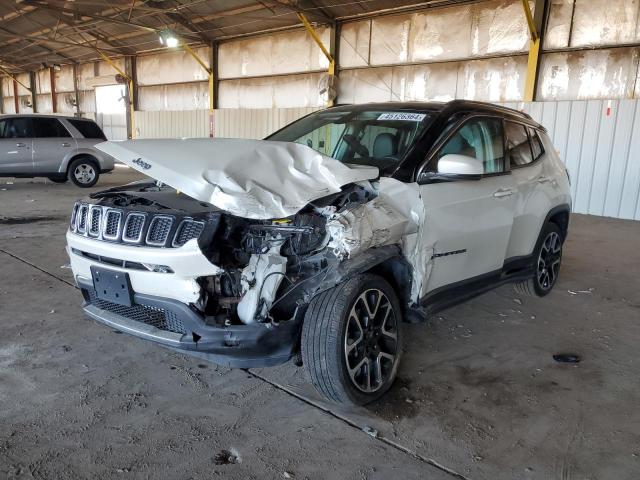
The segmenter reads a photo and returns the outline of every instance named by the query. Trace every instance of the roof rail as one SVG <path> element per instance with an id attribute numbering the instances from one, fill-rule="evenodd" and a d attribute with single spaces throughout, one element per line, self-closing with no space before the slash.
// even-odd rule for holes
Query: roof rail
<path id="1" fill-rule="evenodd" d="M 488 111 L 501 111 L 507 113 L 515 114 L 533 120 L 531 116 L 526 112 L 503 106 L 491 103 L 457 99 L 447 102 L 446 107 L 447 110 L 458 111 L 472 108 L 473 109 Z"/>

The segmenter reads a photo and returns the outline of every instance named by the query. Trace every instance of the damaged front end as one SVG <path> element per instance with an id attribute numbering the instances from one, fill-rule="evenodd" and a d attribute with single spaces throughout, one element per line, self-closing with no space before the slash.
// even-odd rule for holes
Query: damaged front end
<path id="1" fill-rule="evenodd" d="M 71 267 L 85 300 L 84 309 L 89 316 L 115 329 L 205 358 L 219 364 L 235 367 L 249 367 L 273 365 L 287 361 L 297 351 L 301 326 L 306 307 L 314 296 L 356 274 L 383 267 L 407 306 L 417 297 L 415 283 L 421 281 L 413 267 L 420 255 L 415 250 L 420 214 L 418 192 L 397 180 L 366 178 L 316 191 L 313 200 L 301 207 L 281 204 L 282 209 L 296 212 L 280 218 L 247 218 L 157 182 L 144 182 L 93 194 L 89 199 L 75 205 L 67 238 Z"/>

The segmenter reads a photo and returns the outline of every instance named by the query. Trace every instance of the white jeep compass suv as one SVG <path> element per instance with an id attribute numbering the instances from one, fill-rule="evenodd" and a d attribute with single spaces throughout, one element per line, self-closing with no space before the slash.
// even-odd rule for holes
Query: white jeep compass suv
<path id="1" fill-rule="evenodd" d="M 514 282 L 519 293 L 544 297 L 556 284 L 571 207 L 568 175 L 544 129 L 524 113 L 484 103 L 454 101 L 447 103 L 387 103 L 335 107 L 308 115 L 261 141 L 233 139 L 139 140 L 99 144 L 97 148 L 155 179 L 95 193 L 75 204 L 67 237 L 72 269 L 88 316 L 113 328 L 220 364 L 237 367 L 271 366 L 294 358 L 305 366 L 316 389 L 331 401 L 364 404 L 381 396 L 395 380 L 402 351 L 402 322 L 423 320 L 427 315 L 505 283 Z"/>

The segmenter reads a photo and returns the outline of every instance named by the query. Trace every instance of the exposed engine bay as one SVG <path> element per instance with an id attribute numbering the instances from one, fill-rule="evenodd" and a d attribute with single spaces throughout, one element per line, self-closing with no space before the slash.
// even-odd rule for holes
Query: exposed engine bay
<path id="1" fill-rule="evenodd" d="M 184 156 L 184 142 L 172 140 L 107 142 L 96 147 L 155 179 L 93 193 L 90 200 L 76 203 L 72 217 L 69 241 L 70 252 L 85 258 L 71 263 L 77 276 L 95 281 L 94 262 L 125 268 L 131 281 L 132 292 L 175 300 L 187 305 L 211 326 L 223 326 L 281 322 L 293 318 L 315 295 L 344 281 L 351 274 L 359 273 L 394 257 L 395 262 L 385 276 L 393 278 L 406 306 L 418 303 L 431 253 L 419 249 L 424 206 L 416 184 L 409 184 L 387 177 L 378 177 L 378 168 L 346 165 L 297 143 L 222 139 L 189 139 L 189 156 Z"/>
<path id="2" fill-rule="evenodd" d="M 265 220 L 241 218 L 190 197 L 160 182 L 143 182 L 92 194 L 89 203 L 77 203 L 73 213 L 71 230 L 76 233 L 104 241 L 144 247 L 179 248 L 191 241 L 195 241 L 207 260 L 220 269 L 217 274 L 198 277 L 196 281 L 200 289 L 199 299 L 189 305 L 200 312 L 209 324 L 223 325 L 281 321 L 292 318 L 297 307 L 306 303 L 334 274 L 340 263 L 374 247 L 396 244 L 402 247 L 402 242 L 416 234 L 410 216 L 397 210 L 411 205 L 405 194 L 392 203 L 379 192 L 381 182 L 393 191 L 393 186 L 407 187 L 390 179 L 347 184 L 340 191 L 311 202 L 291 217 Z M 119 214 L 118 226 L 114 231 L 112 217 Z M 153 272 L 162 272 L 161 267 L 153 265 Z"/>

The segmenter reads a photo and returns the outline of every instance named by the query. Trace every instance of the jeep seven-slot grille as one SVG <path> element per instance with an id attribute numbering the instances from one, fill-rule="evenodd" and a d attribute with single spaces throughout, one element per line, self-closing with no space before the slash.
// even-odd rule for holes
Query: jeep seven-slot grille
<path id="1" fill-rule="evenodd" d="M 99 299 L 93 290 L 89 290 L 88 293 L 89 298 L 88 302 L 96 307 L 122 317 L 138 322 L 153 326 L 161 330 L 182 334 L 186 334 L 186 330 L 182 322 L 175 313 L 164 309 L 145 305 L 138 305 L 126 306 Z"/>
<path id="2" fill-rule="evenodd" d="M 100 225 L 101 220 L 102 216 L 102 208 L 95 208 L 90 209 L 89 222 L 89 235 L 95 237 L 99 236 L 101 226 Z"/>
<path id="3" fill-rule="evenodd" d="M 117 239 L 121 222 L 122 212 L 118 210 L 107 210 L 106 217 L 103 234 L 105 238 L 113 240 Z"/>
<path id="4" fill-rule="evenodd" d="M 152 219 L 146 239 L 146 243 L 152 245 L 164 245 L 167 240 L 173 224 L 173 218 L 168 216 L 156 216 Z"/>
<path id="5" fill-rule="evenodd" d="M 197 222 L 190 219 L 186 219 L 181 222 L 179 227 L 174 240 L 173 245 L 178 247 L 183 245 L 188 241 L 194 238 L 198 238 L 202 232 L 204 228 L 204 222 Z"/>
<path id="6" fill-rule="evenodd" d="M 153 214 L 148 212 L 132 211 L 83 203 L 77 203 L 73 210 L 70 226 L 71 231 L 79 235 L 95 238 L 106 241 L 146 246 L 174 248 L 181 247 L 190 240 L 199 237 L 204 230 L 205 222 L 181 215 Z"/>
<path id="7" fill-rule="evenodd" d="M 124 229 L 122 236 L 124 241 L 128 242 L 132 242 L 136 243 L 140 241 L 145 221 L 145 215 L 137 213 L 130 213 L 127 217 L 125 224 Z"/>
<path id="8" fill-rule="evenodd" d="M 80 205 L 79 210 L 77 221 L 77 228 L 78 232 L 82 233 L 86 233 L 87 220 L 89 208 L 88 205 Z"/>

